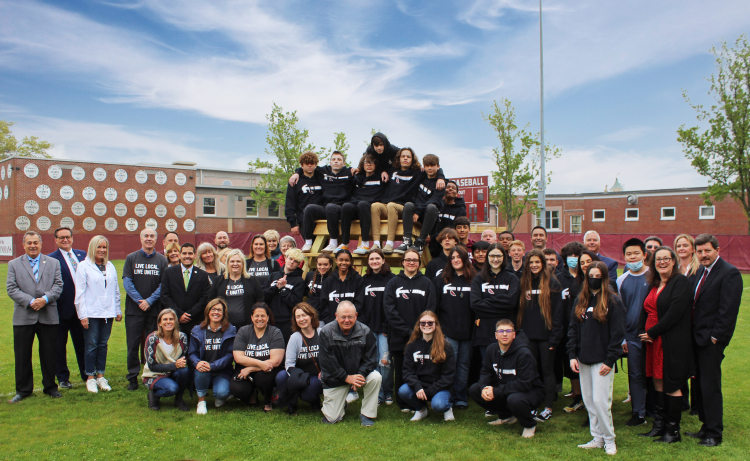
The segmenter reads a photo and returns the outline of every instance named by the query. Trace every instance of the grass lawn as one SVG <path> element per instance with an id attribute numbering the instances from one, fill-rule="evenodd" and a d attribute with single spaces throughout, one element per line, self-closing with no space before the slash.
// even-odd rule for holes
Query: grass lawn
<path id="1" fill-rule="evenodd" d="M 53 400 L 39 392 L 18 405 L 4 403 L 15 394 L 12 327 L 12 301 L 3 293 L 0 302 L 0 384 L 0 434 L 0 458 L 17 460 L 64 459 L 189 459 L 200 460 L 263 459 L 268 460 L 393 459 L 402 461 L 424 459 L 605 459 L 603 450 L 583 452 L 575 446 L 590 440 L 588 428 L 581 427 L 584 413 L 567 414 L 562 410 L 567 399 L 556 402 L 552 420 L 538 425 L 536 438 L 522 440 L 519 425 L 498 428 L 489 426 L 480 408 L 472 403 L 468 410 L 455 412 L 456 422 L 442 422 L 442 415 L 431 413 L 427 420 L 413 423 L 394 406 L 381 406 L 376 426 L 366 429 L 359 426 L 359 402 L 350 407 L 345 420 L 333 427 L 320 425 L 321 414 L 302 404 L 297 418 L 276 410 L 266 415 L 258 407 L 246 408 L 234 399 L 218 411 L 209 396 L 209 414 L 199 418 L 194 412 L 182 413 L 173 408 L 171 398 L 162 399 L 162 411 L 154 412 L 147 409 L 145 386 L 136 392 L 126 392 L 125 339 L 124 323 L 116 323 L 109 344 L 107 376 L 113 389 L 110 393 L 89 394 L 82 383 L 75 381 L 73 390 L 62 390 L 64 398 Z M 744 376 L 748 369 L 750 293 L 743 298 L 738 326 L 724 362 L 725 434 L 723 446 L 712 449 L 699 448 L 696 440 L 685 437 L 682 443 L 665 446 L 637 436 L 648 427 L 628 428 L 623 424 L 630 416 L 630 405 L 621 403 L 627 392 L 627 376 L 622 370 L 616 377 L 613 410 L 617 436 L 618 458 L 638 460 L 665 459 L 673 460 L 750 459 L 750 386 Z M 683 413 L 683 432 L 697 430 L 700 425 L 697 417 Z M 41 377 L 35 352 L 35 388 L 41 388 Z M 68 354 L 70 370 L 76 370 L 75 357 L 69 344 Z M 7 265 L 0 265 L 0 279 L 5 280 Z M 119 274 L 124 261 L 115 261 Z M 195 396 L 189 403 L 193 408 L 197 401 Z M 746 286 L 750 286 L 750 278 L 744 276 Z"/>

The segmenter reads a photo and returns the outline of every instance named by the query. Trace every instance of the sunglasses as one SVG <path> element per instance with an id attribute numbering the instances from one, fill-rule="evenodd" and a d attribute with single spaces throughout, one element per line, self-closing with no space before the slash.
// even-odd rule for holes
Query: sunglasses
<path id="1" fill-rule="evenodd" d="M 436 322 L 432 321 L 420 321 L 419 324 L 420 326 L 429 327 L 434 326 Z"/>

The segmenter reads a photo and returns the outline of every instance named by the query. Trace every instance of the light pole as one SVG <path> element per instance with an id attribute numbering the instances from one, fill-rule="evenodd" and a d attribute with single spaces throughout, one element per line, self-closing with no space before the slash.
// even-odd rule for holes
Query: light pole
<path id="1" fill-rule="evenodd" d="M 540 38 L 540 139 L 540 153 L 541 157 L 540 162 L 540 177 L 538 189 L 538 198 L 537 205 L 539 209 L 540 225 L 547 229 L 546 214 L 545 191 L 546 187 L 545 172 L 545 154 L 544 131 L 544 95 L 543 72 L 543 51 L 542 28 L 542 0 L 539 0 Z"/>

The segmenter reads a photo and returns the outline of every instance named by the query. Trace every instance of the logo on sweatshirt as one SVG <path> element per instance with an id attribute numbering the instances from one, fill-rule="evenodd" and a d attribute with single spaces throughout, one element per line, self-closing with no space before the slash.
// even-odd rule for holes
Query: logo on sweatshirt
<path id="1" fill-rule="evenodd" d="M 329 294 L 329 301 L 331 302 L 335 301 L 337 303 L 341 302 L 339 298 L 352 298 L 356 297 L 354 292 L 346 293 L 342 293 L 340 294 L 335 290 L 330 293 Z"/>
<path id="2" fill-rule="evenodd" d="M 415 362 L 419 361 L 420 363 L 424 364 L 424 360 L 430 360 L 431 358 L 429 354 L 422 354 L 421 351 L 417 351 L 413 353 L 413 357 L 414 361 Z"/>
<path id="3" fill-rule="evenodd" d="M 437 277 L 442 274 L 443 270 L 444 269 L 440 269 L 435 273 L 435 277 Z"/>
<path id="4" fill-rule="evenodd" d="M 453 215 L 445 213 L 442 213 L 438 215 L 440 216 L 438 217 L 452 220 L 455 220 L 455 215 Z"/>
<path id="5" fill-rule="evenodd" d="M 449 292 L 451 296 L 456 297 L 456 292 L 468 292 L 472 291 L 470 287 L 458 287 L 451 285 L 453 284 L 448 284 L 443 287 L 443 294 L 448 294 Z"/>
<path id="6" fill-rule="evenodd" d="M 489 283 L 483 283 L 482 286 L 482 292 L 487 292 L 490 294 L 494 294 L 496 293 L 492 290 L 506 290 L 506 292 L 509 288 L 509 285 L 493 285 Z"/>
<path id="7" fill-rule="evenodd" d="M 366 297 L 368 295 L 373 297 L 377 297 L 376 292 L 383 292 L 385 288 L 386 287 L 374 287 L 374 289 L 371 285 L 367 285 L 366 288 L 365 293 Z"/>
<path id="8" fill-rule="evenodd" d="M 306 184 L 301 187 L 302 192 L 306 194 L 314 194 L 316 190 L 317 191 L 322 189 L 322 187 L 320 186 L 310 186 Z"/>
<path id="9" fill-rule="evenodd" d="M 570 295 L 569 290 L 569 288 L 565 288 L 562 292 L 562 299 L 568 299 Z"/>
<path id="10" fill-rule="evenodd" d="M 424 297 L 425 295 L 425 291 L 416 289 L 403 289 L 402 287 L 398 287 L 396 290 L 396 296 L 399 297 L 403 297 L 404 299 L 408 299 L 410 298 L 406 295 L 410 293 L 413 294 L 418 294 Z"/>
<path id="11" fill-rule="evenodd" d="M 412 178 L 412 176 L 401 176 L 396 173 L 398 172 L 394 172 L 392 175 L 392 180 L 394 180 L 399 185 L 401 180 L 406 181 L 410 181 Z"/>
<path id="12" fill-rule="evenodd" d="M 516 369 L 499 369 L 497 364 L 493 364 L 493 368 L 497 376 L 502 378 L 502 375 L 516 375 Z"/>
<path id="13" fill-rule="evenodd" d="M 431 195 L 433 191 L 428 188 L 423 184 L 420 184 L 420 189 L 428 195 Z"/>

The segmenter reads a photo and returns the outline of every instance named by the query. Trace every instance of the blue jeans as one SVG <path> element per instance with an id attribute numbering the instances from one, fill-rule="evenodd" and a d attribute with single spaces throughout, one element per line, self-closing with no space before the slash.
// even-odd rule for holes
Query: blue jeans
<path id="1" fill-rule="evenodd" d="M 156 381 L 153 386 L 153 392 L 157 398 L 172 396 L 183 393 L 186 387 L 188 380 L 188 368 L 180 368 L 173 372 L 167 377 L 161 378 Z"/>
<path id="2" fill-rule="evenodd" d="M 472 348 L 471 344 L 471 340 L 456 340 L 446 337 L 445 339 L 450 343 L 453 348 L 456 359 L 456 373 L 454 383 L 454 392 L 452 398 L 452 402 L 457 405 L 468 405 L 468 379 Z"/>
<path id="3" fill-rule="evenodd" d="M 415 393 L 408 384 L 403 384 L 399 389 L 398 393 L 402 400 L 412 409 L 416 411 L 420 411 L 425 408 L 425 402 L 417 398 Z M 450 391 L 444 390 L 435 394 L 431 399 L 432 409 L 436 412 L 443 413 L 452 408 Z"/>
<path id="4" fill-rule="evenodd" d="M 641 371 L 641 361 L 645 359 L 645 349 L 640 341 L 627 341 L 628 349 L 627 359 L 628 361 L 628 376 L 630 392 L 631 396 L 632 412 L 637 414 L 641 417 L 645 417 L 646 413 L 646 389 L 644 386 L 644 378 Z"/>
<path id="5" fill-rule="evenodd" d="M 108 347 L 108 341 L 110 337 L 112 328 L 113 318 L 88 318 L 89 327 L 83 330 L 85 349 L 85 372 L 87 376 L 92 376 L 105 373 Z"/>
<path id="6" fill-rule="evenodd" d="M 198 397 L 204 397 L 207 395 L 209 387 L 213 384 L 212 388 L 215 399 L 220 400 L 226 400 L 229 395 L 229 380 L 220 375 L 212 376 L 212 372 L 201 372 L 196 370 L 194 374 L 194 383 Z"/>
<path id="7" fill-rule="evenodd" d="M 320 397 L 323 393 L 322 382 L 318 379 L 317 375 L 310 375 L 309 385 L 298 394 L 300 399 L 308 403 L 320 405 Z M 289 375 L 286 370 L 281 370 L 276 376 L 275 380 L 277 389 L 280 389 L 285 384 L 288 379 Z"/>
<path id="8" fill-rule="evenodd" d="M 381 374 L 382 378 L 381 388 L 378 397 L 379 401 L 383 401 L 388 397 L 392 397 L 393 389 L 393 380 L 387 380 L 391 366 L 383 366 L 381 361 L 384 355 L 389 354 L 388 339 L 383 333 L 378 333 L 376 334 L 378 349 L 378 367 L 375 369 Z"/>

